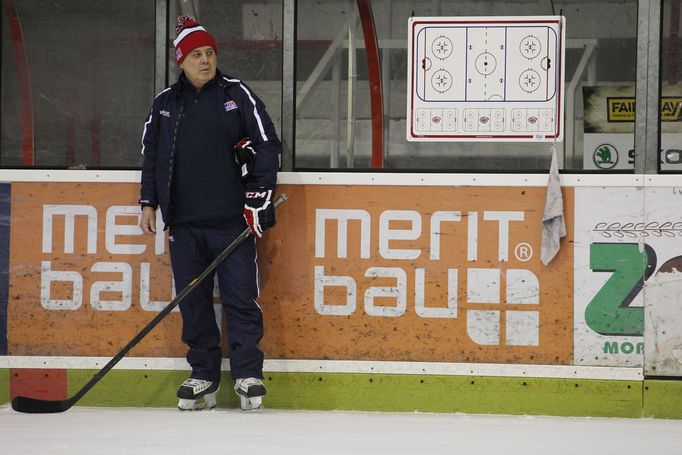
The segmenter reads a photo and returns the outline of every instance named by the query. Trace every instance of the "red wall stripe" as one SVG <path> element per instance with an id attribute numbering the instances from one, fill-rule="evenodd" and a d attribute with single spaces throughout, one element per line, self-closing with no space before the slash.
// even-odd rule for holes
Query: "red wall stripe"
<path id="1" fill-rule="evenodd" d="M 384 142 L 382 84 L 379 52 L 375 25 L 371 6 L 368 0 L 357 0 L 358 9 L 363 31 L 368 67 L 368 72 L 370 91 L 370 96 L 372 131 L 372 168 L 383 168 L 383 156 Z"/>
<path id="2" fill-rule="evenodd" d="M 21 101 L 21 112 L 20 116 L 21 132 L 22 161 L 22 165 L 30 165 L 34 164 L 34 140 L 31 83 L 28 67 L 28 62 L 21 25 L 18 16 L 16 6 L 14 0 L 5 0 L 4 5 L 9 27 L 9 31 L 15 56 L 15 67 L 20 91 Z"/>

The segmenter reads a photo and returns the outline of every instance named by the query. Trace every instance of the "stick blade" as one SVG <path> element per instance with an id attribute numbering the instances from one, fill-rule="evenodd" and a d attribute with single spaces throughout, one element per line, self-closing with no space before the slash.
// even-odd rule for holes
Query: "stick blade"
<path id="1" fill-rule="evenodd" d="M 74 403 L 70 400 L 46 400 L 30 398 L 31 397 L 16 396 L 11 402 L 12 407 L 15 411 L 25 413 L 59 413 L 68 410 Z"/>

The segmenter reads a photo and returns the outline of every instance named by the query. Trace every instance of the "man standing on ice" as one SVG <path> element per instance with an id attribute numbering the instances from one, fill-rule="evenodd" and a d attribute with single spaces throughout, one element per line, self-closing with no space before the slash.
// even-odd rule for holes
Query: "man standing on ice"
<path id="1" fill-rule="evenodd" d="M 275 188 L 281 148 L 274 126 L 261 101 L 242 81 L 223 74 L 217 69 L 217 47 L 215 39 L 196 21 L 186 16 L 180 16 L 174 42 L 177 63 L 183 70 L 177 82 L 157 95 L 144 126 L 142 142 L 143 163 L 140 202 L 142 209 L 140 225 L 145 234 L 154 234 L 156 229 L 156 208 L 160 207 L 165 229 L 169 229 L 170 256 L 177 294 L 189 285 L 248 225 L 255 237 L 244 241 L 216 270 L 222 303 L 226 315 L 231 373 L 243 409 L 258 409 L 266 392 L 262 379 L 264 353 L 257 347 L 263 335 L 263 318 L 257 299 L 259 294 L 255 239 L 275 223 L 275 211 L 271 199 Z M 187 359 L 192 369 L 191 375 L 177 391 L 179 409 L 198 409 L 215 407 L 221 376 L 221 360 L 220 335 L 213 307 L 213 280 L 205 279 L 179 304 L 183 321 L 182 340 L 188 347 Z"/>

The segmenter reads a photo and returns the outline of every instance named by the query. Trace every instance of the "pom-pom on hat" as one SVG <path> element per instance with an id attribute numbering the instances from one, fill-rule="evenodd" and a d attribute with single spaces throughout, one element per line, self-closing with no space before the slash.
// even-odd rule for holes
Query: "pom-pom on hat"
<path id="1" fill-rule="evenodd" d="M 173 42 L 176 52 L 176 61 L 179 66 L 188 54 L 193 50 L 199 47 L 206 46 L 211 46 L 217 52 L 217 47 L 215 39 L 195 20 L 186 15 L 178 17 L 176 29 L 177 37 Z"/>

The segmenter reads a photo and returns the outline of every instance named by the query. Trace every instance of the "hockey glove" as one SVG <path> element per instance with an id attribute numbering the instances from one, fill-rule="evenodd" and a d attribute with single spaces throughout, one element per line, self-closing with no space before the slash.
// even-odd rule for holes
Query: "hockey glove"
<path id="1" fill-rule="evenodd" d="M 271 198 L 273 191 L 264 188 L 260 188 L 256 190 L 247 190 L 245 193 L 245 204 L 243 212 L 244 217 L 249 227 L 255 236 L 262 237 L 263 232 L 276 224 L 274 207 L 271 202 Z"/>
<path id="2" fill-rule="evenodd" d="M 238 144 L 234 146 L 234 154 L 235 160 L 241 171 L 241 177 L 244 178 L 251 172 L 254 164 L 256 153 L 249 138 L 247 137 L 241 139 Z"/>

